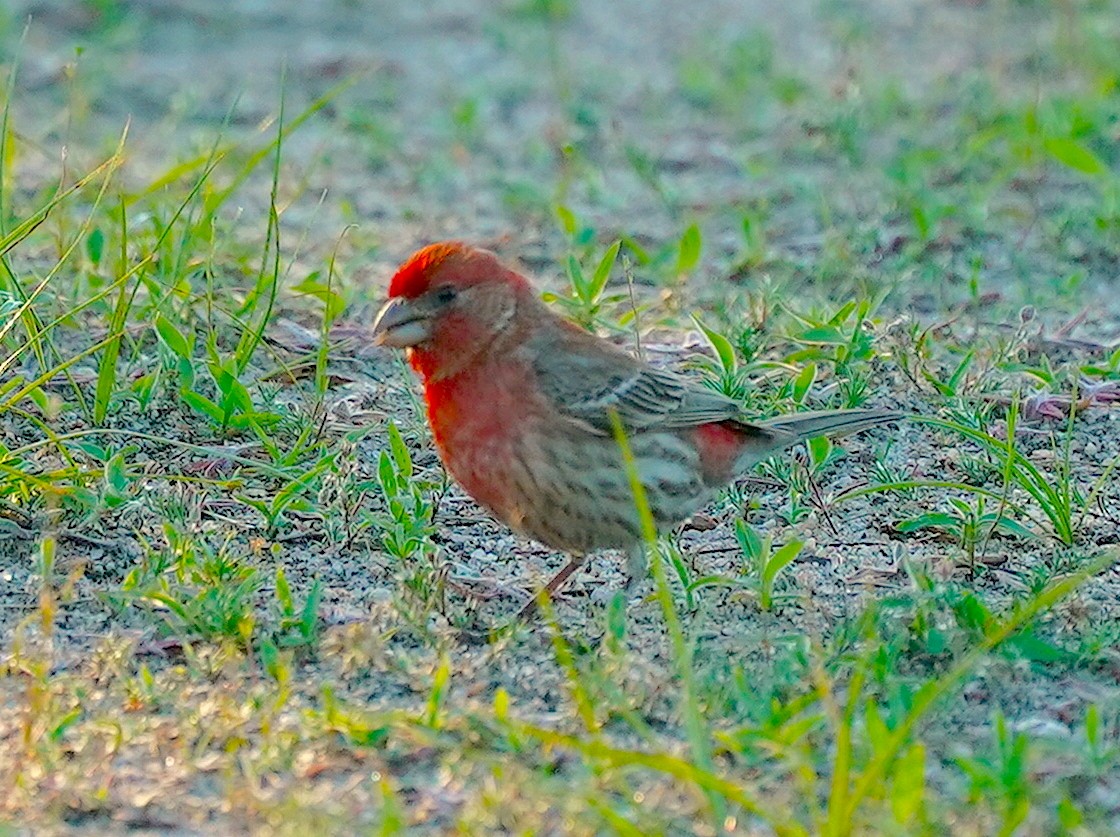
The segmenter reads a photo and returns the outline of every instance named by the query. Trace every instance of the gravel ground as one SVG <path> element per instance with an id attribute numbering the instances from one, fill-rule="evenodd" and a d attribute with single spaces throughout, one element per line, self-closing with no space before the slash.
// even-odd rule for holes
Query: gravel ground
<path id="1" fill-rule="evenodd" d="M 294 514 L 277 538 L 225 487 L 168 480 L 243 449 L 214 435 L 170 390 L 144 409 L 124 403 L 107 424 L 208 447 L 213 455 L 144 439 L 132 460 L 148 476 L 143 502 L 59 525 L 55 577 L 71 579 L 50 632 L 29 617 L 43 601 L 38 521 L 5 518 L 0 535 L 0 621 L 10 676 L 0 682 L 0 740 L 10 755 L 28 738 L 36 660 L 50 660 L 46 705 L 82 704 L 82 731 L 52 772 L 34 773 L 24 755 L 0 774 L 19 778 L 0 817 L 59 832 L 245 833 L 383 822 L 388 803 L 375 776 L 390 776 L 406 822 L 432 829 L 592 831 L 559 792 L 553 825 L 499 790 L 505 813 L 478 801 L 493 766 L 486 758 L 452 769 L 446 743 L 416 737 L 379 750 L 311 735 L 324 689 L 372 714 L 423 709 L 443 661 L 450 659 L 453 699 L 465 718 L 504 690 L 522 717 L 546 726 L 570 707 L 570 679 L 547 630 L 523 630 L 492 644 L 460 644 L 457 628 L 500 625 L 566 558 L 513 536 L 446 481 L 429 442 L 406 367 L 362 340 L 394 265 L 423 242 L 451 236 L 494 248 L 561 293 L 568 243 L 552 206 L 569 205 L 600 243 L 624 236 L 654 252 L 694 220 L 703 232 L 704 256 L 686 284 L 664 290 L 638 265 L 648 358 L 699 375 L 693 358 L 707 350 L 686 315 L 742 316 L 773 274 L 808 301 L 881 296 L 869 403 L 933 415 L 947 400 L 904 372 L 908 322 L 958 348 L 1016 345 L 1021 362 L 1104 363 L 1120 337 L 1116 248 L 1075 223 L 1097 198 L 1074 173 L 1059 171 L 987 194 L 988 235 L 974 236 L 969 206 L 946 213 L 930 242 L 915 250 L 911 220 L 879 182 L 905 142 L 888 125 L 906 112 L 908 131 L 935 145 L 951 116 L 969 111 L 981 77 L 997 101 L 1077 82 L 1045 65 L 1046 49 L 1064 38 L 1063 20 L 1035 4 L 914 2 L 693 2 L 216 2 L 16 2 L 0 15 L 4 64 L 14 55 L 26 17 L 11 123 L 31 148 L 13 169 L 18 196 L 34 194 L 66 169 L 80 172 L 108 153 L 129 121 L 124 187 L 136 190 L 223 137 L 260 145 L 271 137 L 282 87 L 288 120 L 340 83 L 352 81 L 285 141 L 280 185 L 285 281 L 291 289 L 336 254 L 343 311 L 321 423 L 333 445 L 364 429 L 345 451 L 340 492 L 376 478 L 388 420 L 403 429 L 419 478 L 437 487 L 433 572 L 447 582 L 439 608 L 416 608 L 401 586 L 413 570 L 393 562 L 370 531 L 339 542 L 323 514 Z M 986 544 L 975 579 L 951 536 L 900 533 L 898 522 L 947 503 L 929 492 L 837 498 L 880 477 L 877 466 L 919 481 L 961 474 L 968 446 L 929 425 L 909 423 L 844 440 L 845 456 L 815 477 L 822 502 L 794 524 L 783 521 L 789 491 L 766 480 L 745 481 L 672 539 L 692 577 L 744 572 L 733 523 L 741 512 L 762 531 L 807 542 L 768 612 L 740 590 L 712 587 L 697 596 L 686 625 L 704 694 L 734 702 L 734 670 L 767 682 L 794 676 L 803 649 L 838 649 L 837 627 L 915 590 L 907 562 L 942 580 L 967 580 L 993 609 L 1021 594 L 1039 574 L 1118 541 L 1114 481 L 1086 511 L 1078 549 L 999 535 Z M 169 636 L 150 608 L 119 606 L 119 589 L 162 533 L 160 510 L 173 506 L 201 537 L 235 543 L 270 580 L 279 564 L 298 595 L 321 583 L 322 650 L 294 667 L 285 706 L 270 710 L 271 681 L 228 650 Z M 1098 705 L 1113 737 L 1120 714 L 1120 660 L 1105 628 L 1120 616 L 1116 571 L 1095 578 L 1045 618 L 1044 636 L 1066 648 L 1101 642 L 1091 665 L 1048 667 L 1018 658 L 986 660 L 926 732 L 926 747 L 943 755 L 926 776 L 932 788 L 960 786 L 951 758 L 989 746 L 996 709 L 1040 744 L 1034 779 L 1068 778 L 1086 706 Z M 651 729 L 680 731 L 677 679 L 660 604 L 651 598 L 629 609 L 625 654 L 597 669 Z M 622 564 L 610 554 L 592 560 L 557 603 L 555 617 L 578 651 L 597 647 Z M 1120 413 L 1103 401 L 1078 415 L 1068 450 L 1076 485 L 1091 486 L 1120 445 Z M 222 215 L 232 238 L 251 250 L 264 240 L 270 182 L 266 171 L 249 179 Z M 298 358 L 317 338 L 314 308 L 298 292 L 284 297 L 269 333 L 275 358 Z M 1053 442 L 1063 423 L 1027 415 L 1020 442 L 1032 461 L 1053 473 Z M 742 270 L 743 212 L 766 218 L 764 264 Z M 0 437 L 9 449 L 42 437 L 34 422 L 7 412 Z M 665 831 L 686 830 L 692 804 L 660 789 Z M 313 409 L 312 385 L 276 386 L 276 398 L 295 413 Z M 1120 775 L 1114 763 L 1092 793 L 1117 818 Z M 1009 400 L 1012 381 L 973 381 L 969 399 Z M 25 270 L 51 263 L 47 247 L 13 256 Z M 560 765 L 539 792 L 581 781 Z M 867 101 L 922 103 L 877 117 Z M 140 370 L 159 362 L 152 344 L 130 360 Z M 643 744 L 630 727 L 617 723 L 617 742 Z M 129 745 L 115 750 L 107 727 L 117 723 Z M 745 66 L 761 80 L 732 83 Z"/>

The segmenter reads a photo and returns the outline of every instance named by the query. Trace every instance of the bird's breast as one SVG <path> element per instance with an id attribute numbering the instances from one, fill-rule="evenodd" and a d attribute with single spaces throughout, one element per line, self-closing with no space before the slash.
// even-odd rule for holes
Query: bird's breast
<path id="1" fill-rule="evenodd" d="M 498 369 L 476 378 L 440 382 L 426 391 L 431 426 L 440 455 L 452 476 L 473 498 L 514 529 L 552 547 L 575 552 L 630 545 L 642 537 L 637 506 L 616 440 L 557 414 L 555 407 L 534 397 L 535 382 L 510 370 Z M 636 434 L 631 441 L 639 475 L 658 530 L 671 526 L 697 509 L 711 493 L 701 475 L 697 446 L 684 432 Z"/>
<path id="2" fill-rule="evenodd" d="M 450 473 L 471 496 L 516 529 L 519 510 L 515 476 L 520 464 L 526 434 L 531 433 L 535 418 L 528 402 L 528 378 L 514 369 L 490 369 L 488 374 L 466 374 L 427 384 L 425 393 L 431 427 L 438 452 Z"/>

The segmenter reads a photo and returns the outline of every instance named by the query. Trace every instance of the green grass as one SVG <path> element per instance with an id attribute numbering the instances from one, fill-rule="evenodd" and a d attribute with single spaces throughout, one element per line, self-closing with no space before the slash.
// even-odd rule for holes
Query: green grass
<path id="1" fill-rule="evenodd" d="M 824 10 L 829 36 L 851 65 L 828 83 L 802 69 L 763 31 L 726 32 L 680 44 L 670 84 L 623 103 L 571 44 L 579 2 L 506 3 L 479 34 L 496 56 L 533 72 L 456 81 L 418 124 L 389 76 L 314 92 L 281 78 L 269 121 L 250 131 L 229 115 L 150 165 L 137 124 L 104 129 L 85 120 L 114 77 L 105 46 L 135 37 L 115 3 L 86 4 L 96 23 L 56 119 L 74 116 L 66 165 L 43 161 L 53 142 L 26 107 L 7 27 L 0 27 L 7 94 L 0 126 L 0 648 L 0 828 L 316 828 L 328 833 L 548 833 L 1105 833 L 1115 826 L 1120 764 L 1115 571 L 1116 429 L 1120 352 L 1091 329 L 1109 297 L 1120 237 L 1120 155 L 1114 141 L 1120 73 L 1109 3 L 1066 8 L 1060 21 L 1035 3 L 976 10 L 1006 44 L 1008 74 L 997 81 L 973 67 L 914 89 L 868 65 L 880 22 L 833 3 Z M 392 264 L 432 231 L 448 228 L 513 255 L 546 252 L 545 298 L 560 311 L 661 363 L 670 360 L 758 414 L 891 404 L 921 415 L 897 430 L 837 444 L 818 439 L 724 492 L 691 531 L 650 544 L 653 597 L 628 612 L 620 596 L 547 602 L 541 625 L 501 630 L 541 555 L 511 543 L 452 488 L 435 458 L 406 367 L 386 354 L 368 353 L 360 330 Z M 700 173 L 666 164 L 654 139 L 673 122 L 685 113 L 719 138 L 725 159 Z M 554 120 L 526 141 L 511 143 L 493 115 L 531 99 Z M 309 186 L 321 172 L 359 161 L 361 176 L 322 197 Z M 397 204 L 370 224 L 362 190 L 390 184 Z M 1087 337 L 1079 341 L 1061 327 L 1088 307 Z M 615 104 L 649 131 L 610 125 Z M 611 591 L 597 569 L 589 586 Z"/>

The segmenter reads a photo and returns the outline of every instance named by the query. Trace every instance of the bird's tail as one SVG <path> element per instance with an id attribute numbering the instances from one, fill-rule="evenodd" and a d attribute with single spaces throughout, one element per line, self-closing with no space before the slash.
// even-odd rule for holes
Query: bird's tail
<path id="1" fill-rule="evenodd" d="M 772 418 L 753 423 L 740 424 L 752 441 L 743 446 L 736 463 L 736 470 L 742 474 L 763 459 L 807 439 L 821 436 L 838 437 L 858 432 L 878 425 L 897 421 L 905 418 L 905 414 L 895 411 L 876 409 L 847 409 L 806 412 Z"/>
<path id="2" fill-rule="evenodd" d="M 879 425 L 898 421 L 906 417 L 904 413 L 881 409 L 847 409 L 843 410 L 827 410 L 799 413 L 767 419 L 758 423 L 760 427 L 776 432 L 776 441 L 780 440 L 777 447 L 787 447 L 801 441 L 819 436 L 838 437 L 862 431 Z"/>

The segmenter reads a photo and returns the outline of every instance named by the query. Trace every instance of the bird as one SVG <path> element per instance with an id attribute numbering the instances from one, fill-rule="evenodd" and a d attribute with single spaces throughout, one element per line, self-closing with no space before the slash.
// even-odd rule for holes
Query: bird
<path id="1" fill-rule="evenodd" d="M 399 267 L 389 282 L 388 299 L 373 322 L 373 343 L 402 350 L 421 381 L 433 441 L 443 464 L 465 492 L 513 531 L 568 555 L 568 563 L 520 610 L 516 618 L 529 619 L 544 596 L 553 597 L 594 552 L 613 549 L 625 551 L 628 595 L 646 578 L 645 537 L 628 470 L 615 430 L 621 426 L 657 532 L 666 533 L 704 507 L 720 489 L 770 455 L 812 437 L 846 435 L 900 419 L 901 413 L 884 409 L 842 409 L 799 413 L 760 421 L 749 419 L 739 402 L 681 374 L 656 368 L 553 311 L 540 297 L 529 279 L 488 251 L 459 241 L 442 241 L 420 248 Z"/>

